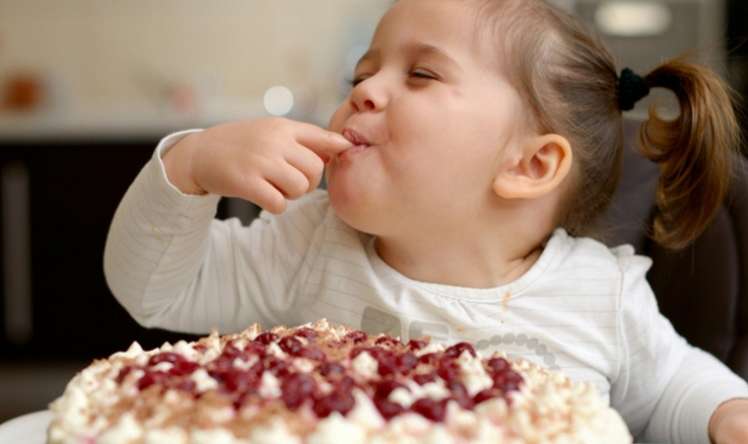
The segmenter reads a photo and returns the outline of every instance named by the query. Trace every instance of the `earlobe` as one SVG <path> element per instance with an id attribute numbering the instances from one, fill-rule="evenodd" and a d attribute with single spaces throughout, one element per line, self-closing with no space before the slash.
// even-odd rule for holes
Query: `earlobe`
<path id="1" fill-rule="evenodd" d="M 506 199 L 534 199 L 545 195 L 559 187 L 568 175 L 572 164 L 572 153 L 571 146 L 567 139 L 557 134 L 548 134 L 530 139 L 525 146 L 521 156 L 498 172 L 493 184 L 494 192 L 500 197 Z"/>

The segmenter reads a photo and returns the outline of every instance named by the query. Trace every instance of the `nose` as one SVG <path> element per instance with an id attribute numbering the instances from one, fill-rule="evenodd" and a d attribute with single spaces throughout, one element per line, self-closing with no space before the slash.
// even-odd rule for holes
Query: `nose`
<path id="1" fill-rule="evenodd" d="M 373 111 L 376 109 L 376 105 L 374 103 L 371 99 L 365 99 L 362 103 L 355 101 L 353 101 L 353 107 L 357 112 L 366 111 Z"/>
<path id="2" fill-rule="evenodd" d="M 381 87 L 375 84 L 374 78 L 369 78 L 357 85 L 352 91 L 350 97 L 351 105 L 355 111 L 360 112 L 369 111 L 369 112 L 379 110 L 383 108 L 386 101 L 384 92 Z"/>

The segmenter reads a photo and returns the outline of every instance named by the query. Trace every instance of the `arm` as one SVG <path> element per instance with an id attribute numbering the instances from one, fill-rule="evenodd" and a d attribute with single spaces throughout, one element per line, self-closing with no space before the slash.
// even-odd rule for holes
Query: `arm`
<path id="1" fill-rule="evenodd" d="M 117 299 L 139 323 L 147 327 L 158 327 L 192 333 L 205 333 L 214 327 L 227 331 L 239 331 L 254 321 L 269 325 L 282 324 L 294 302 L 287 288 L 295 275 L 310 245 L 315 226 L 324 213 L 318 193 L 310 195 L 306 207 L 300 208 L 303 201 L 294 202 L 287 212 L 277 218 L 265 212 L 249 227 L 242 227 L 238 220 L 214 221 L 219 196 L 212 194 L 197 196 L 184 194 L 168 181 L 161 158 L 164 153 L 190 132 L 182 132 L 170 136 L 161 141 L 152 159 L 142 170 L 125 195 L 116 212 L 109 231 L 104 256 L 104 270 L 108 285 Z"/>
<path id="2" fill-rule="evenodd" d="M 634 435 L 645 441 L 676 443 L 709 443 L 709 421 L 713 413 L 722 402 L 735 397 L 748 395 L 748 385 L 713 356 L 688 344 L 673 328 L 671 323 L 659 312 L 656 299 L 645 277 L 651 263 L 650 259 L 630 254 L 621 258 L 622 279 L 618 328 L 619 343 L 621 352 L 619 373 L 613 382 L 611 401 L 614 407 L 621 412 Z"/>

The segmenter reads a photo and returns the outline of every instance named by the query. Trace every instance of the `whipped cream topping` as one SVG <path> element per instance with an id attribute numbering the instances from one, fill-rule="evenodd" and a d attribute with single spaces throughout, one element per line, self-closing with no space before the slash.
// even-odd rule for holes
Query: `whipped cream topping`
<path id="1" fill-rule="evenodd" d="M 484 368 L 482 359 L 478 356 L 474 356 L 467 351 L 463 351 L 460 355 L 457 361 L 461 369 L 463 381 L 470 396 L 474 396 L 483 390 L 488 389 L 493 385 L 493 381 Z"/>
<path id="2" fill-rule="evenodd" d="M 352 362 L 352 367 L 355 372 L 362 377 L 367 379 L 371 379 L 375 378 L 378 374 L 378 362 L 367 352 L 361 352 Z"/>
<path id="3" fill-rule="evenodd" d="M 629 444 L 633 441 L 620 416 L 605 404 L 593 385 L 575 383 L 566 377 L 524 360 L 511 361 L 500 353 L 484 358 L 464 343 L 449 347 L 428 343 L 407 345 L 383 335 L 369 338 L 366 334 L 321 321 L 292 329 L 277 327 L 266 333 L 255 325 L 238 334 L 221 336 L 215 331 L 195 343 L 180 342 L 145 351 L 137 344 L 86 367 L 71 380 L 62 396 L 49 405 L 55 416 L 48 432 L 48 443 L 175 444 L 208 443 L 243 444 L 340 442 L 343 436 L 346 443 L 532 443 Z M 309 395 L 306 387 L 317 387 L 318 395 Z M 307 379 L 290 378 L 289 374 L 306 375 Z M 298 341 L 280 340 L 295 335 Z M 495 381 L 514 381 L 502 385 Z"/>
<path id="4" fill-rule="evenodd" d="M 195 383 L 195 387 L 198 393 L 202 393 L 207 391 L 216 389 L 218 385 L 217 381 L 213 378 L 203 369 L 198 369 L 194 372 L 193 372 L 190 378 Z"/>

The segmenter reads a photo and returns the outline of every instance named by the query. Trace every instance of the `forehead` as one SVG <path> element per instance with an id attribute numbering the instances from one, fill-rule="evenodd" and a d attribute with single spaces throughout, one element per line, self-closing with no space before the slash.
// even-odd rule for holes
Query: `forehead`
<path id="1" fill-rule="evenodd" d="M 399 0 L 381 19 L 372 38 L 371 49 L 375 51 L 413 47 L 419 44 L 430 46 L 440 51 L 424 51 L 434 53 L 441 51 L 463 66 L 478 61 L 487 62 L 490 48 L 486 41 L 479 36 L 484 35 L 477 31 L 477 12 L 472 0 Z"/>

